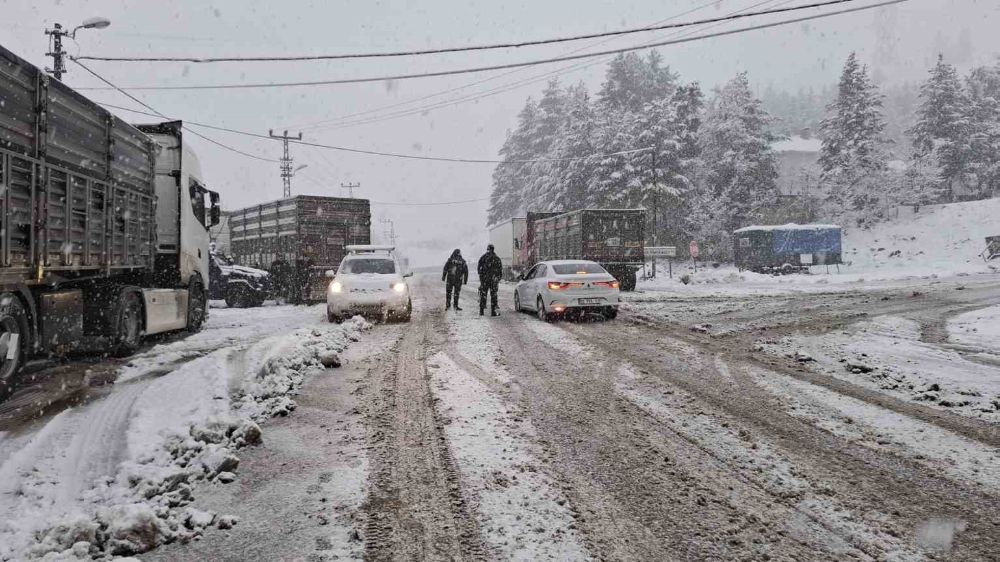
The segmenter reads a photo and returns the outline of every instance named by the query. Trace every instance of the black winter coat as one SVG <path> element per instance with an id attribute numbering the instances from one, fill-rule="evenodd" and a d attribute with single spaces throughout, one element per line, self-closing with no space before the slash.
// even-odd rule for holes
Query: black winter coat
<path id="1" fill-rule="evenodd" d="M 468 268 L 464 259 L 460 256 L 452 256 L 446 263 L 443 269 L 442 277 L 442 281 L 447 281 L 449 284 L 456 285 L 468 284 Z"/>
<path id="2" fill-rule="evenodd" d="M 490 284 L 498 283 L 501 279 L 503 274 L 503 268 L 501 258 L 494 252 L 487 252 L 479 260 L 477 270 L 480 278 L 480 282 Z"/>

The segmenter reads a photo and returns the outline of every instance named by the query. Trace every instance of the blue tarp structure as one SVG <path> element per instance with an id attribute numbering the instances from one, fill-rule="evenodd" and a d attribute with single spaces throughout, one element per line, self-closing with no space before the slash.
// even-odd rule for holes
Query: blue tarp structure
<path id="1" fill-rule="evenodd" d="M 772 249 L 775 255 L 790 254 L 819 253 L 841 253 L 841 231 L 839 227 L 818 227 L 811 229 L 800 228 L 796 229 L 784 230 L 779 227 L 773 230 Z"/>

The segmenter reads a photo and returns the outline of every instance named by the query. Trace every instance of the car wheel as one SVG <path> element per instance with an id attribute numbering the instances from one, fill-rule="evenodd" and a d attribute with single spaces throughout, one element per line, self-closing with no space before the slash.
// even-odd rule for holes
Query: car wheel
<path id="1" fill-rule="evenodd" d="M 340 316 L 333 314 L 329 307 L 327 309 L 327 319 L 329 323 L 336 323 L 338 324 L 342 322 Z"/>
<path id="2" fill-rule="evenodd" d="M 122 295 L 115 337 L 116 342 L 115 355 L 122 357 L 130 355 L 137 351 L 141 340 L 142 320 L 142 303 L 137 291 L 127 291 Z"/>
<path id="3" fill-rule="evenodd" d="M 407 307 L 405 311 L 401 317 L 401 322 L 410 322 L 412 315 L 412 300 L 408 299 Z"/>
<path id="4" fill-rule="evenodd" d="M 520 300 L 519 295 L 517 290 L 515 290 L 514 295 L 514 308 L 516 312 L 522 312 L 523 310 L 520 304 Z"/>
<path id="5" fill-rule="evenodd" d="M 11 294 L 3 294 L 0 298 L 0 401 L 4 400 L 13 393 L 25 361 L 25 355 L 29 348 L 27 338 L 29 334 L 27 316 L 19 299 Z"/>
<path id="6" fill-rule="evenodd" d="M 536 308 L 537 316 L 541 321 L 546 322 L 550 322 L 554 319 L 551 314 L 547 313 L 541 296 L 538 296 L 536 303 Z"/>

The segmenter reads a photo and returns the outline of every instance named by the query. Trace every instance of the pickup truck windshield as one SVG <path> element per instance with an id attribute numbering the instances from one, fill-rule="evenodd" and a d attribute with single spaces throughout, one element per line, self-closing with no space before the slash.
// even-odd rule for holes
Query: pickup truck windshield
<path id="1" fill-rule="evenodd" d="M 363 258 L 359 259 L 352 259 L 344 262 L 342 266 L 341 272 L 348 274 L 391 274 L 395 273 L 395 265 L 393 261 L 388 259 L 376 259 Z"/>

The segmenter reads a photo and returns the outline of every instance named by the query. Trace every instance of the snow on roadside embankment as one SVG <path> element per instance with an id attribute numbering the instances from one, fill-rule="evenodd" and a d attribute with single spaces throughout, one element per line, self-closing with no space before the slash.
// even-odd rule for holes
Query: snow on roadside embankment
<path id="1" fill-rule="evenodd" d="M 953 318 L 947 323 L 948 340 L 967 352 L 978 354 L 985 359 L 990 359 L 1000 363 L 1000 305 L 964 313 Z"/>
<path id="2" fill-rule="evenodd" d="M 83 408 L 61 412 L 0 465 L 0 560 L 39 558 L 71 560 L 99 555 L 128 555 L 143 552 L 166 542 L 191 540 L 209 526 L 226 528 L 236 523 L 234 518 L 190 508 L 194 483 L 203 480 L 231 481 L 239 462 L 235 452 L 241 447 L 261 442 L 259 422 L 295 408 L 291 396 L 307 376 L 339 363 L 338 355 L 368 326 L 358 318 L 339 326 L 318 325 L 259 340 L 248 346 L 224 347 L 188 362 L 158 378 L 140 378 L 118 385 L 108 397 Z"/>
<path id="3" fill-rule="evenodd" d="M 761 343 L 761 349 L 772 353 L 781 354 L 814 364 L 823 372 L 869 388 L 958 413 L 991 421 L 1000 420 L 1000 367 L 972 361 L 956 351 L 921 341 L 921 327 L 917 322 L 896 316 L 881 316 L 844 329 L 817 336 L 791 336 L 778 341 Z"/>

